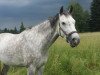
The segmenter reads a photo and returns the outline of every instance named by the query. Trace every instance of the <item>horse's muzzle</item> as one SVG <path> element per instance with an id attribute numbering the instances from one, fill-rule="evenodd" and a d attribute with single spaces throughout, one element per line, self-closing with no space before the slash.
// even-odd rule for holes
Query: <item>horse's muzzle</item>
<path id="1" fill-rule="evenodd" d="M 78 38 L 73 38 L 70 43 L 70 46 L 73 47 L 79 46 L 77 45 L 80 43 L 80 39 Z"/>
<path id="2" fill-rule="evenodd" d="M 66 38 L 67 42 L 69 43 L 71 47 L 75 47 L 79 45 L 80 41 L 80 38 L 78 34 L 76 33 L 75 33 L 70 36 L 71 37 Z"/>

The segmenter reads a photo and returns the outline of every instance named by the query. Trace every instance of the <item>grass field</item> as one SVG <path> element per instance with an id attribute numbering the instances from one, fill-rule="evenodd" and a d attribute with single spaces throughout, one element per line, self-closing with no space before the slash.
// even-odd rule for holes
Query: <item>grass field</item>
<path id="1" fill-rule="evenodd" d="M 45 75 L 100 75 L 100 32 L 95 32 L 97 33 L 82 33 L 80 34 L 81 40 L 81 42 L 79 46 L 75 48 L 71 48 L 66 42 L 64 39 L 60 38 L 55 42 L 49 50 L 49 58 L 47 63 L 45 67 L 44 74 Z M 18 67 L 14 68 L 13 67 L 9 70 L 8 75 L 26 75 L 26 69 L 24 68 L 16 68 Z"/>

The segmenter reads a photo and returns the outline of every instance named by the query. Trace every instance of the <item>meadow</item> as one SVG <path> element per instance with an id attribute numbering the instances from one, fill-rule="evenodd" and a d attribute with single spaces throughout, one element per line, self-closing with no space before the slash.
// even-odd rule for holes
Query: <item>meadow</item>
<path id="1" fill-rule="evenodd" d="M 50 47 L 49 52 L 49 58 L 47 63 L 45 67 L 44 74 L 45 75 L 100 75 L 100 32 L 97 32 L 93 33 L 82 33 L 80 34 L 81 40 L 81 41 L 78 47 L 74 48 L 72 48 L 67 44 L 65 40 L 61 38 L 57 39 L 57 41 Z M 26 68 L 14 67 L 16 68 L 12 67 L 11 67 L 10 71 L 9 69 L 8 75 L 24 75 L 28 74 L 26 72 Z"/>

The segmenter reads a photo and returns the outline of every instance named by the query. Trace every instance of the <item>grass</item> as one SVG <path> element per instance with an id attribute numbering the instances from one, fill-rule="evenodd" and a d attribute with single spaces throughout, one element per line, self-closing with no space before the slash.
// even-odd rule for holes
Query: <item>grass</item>
<path id="1" fill-rule="evenodd" d="M 45 67 L 44 74 L 45 75 L 100 75 L 100 32 L 95 32 L 97 33 L 82 33 L 80 34 L 81 40 L 81 42 L 79 46 L 75 48 L 71 48 L 66 42 L 64 39 L 60 38 L 55 42 L 49 50 L 49 58 L 47 63 Z M 24 68 L 13 68 L 13 67 L 9 70 L 8 75 L 26 75 L 26 69 Z"/>

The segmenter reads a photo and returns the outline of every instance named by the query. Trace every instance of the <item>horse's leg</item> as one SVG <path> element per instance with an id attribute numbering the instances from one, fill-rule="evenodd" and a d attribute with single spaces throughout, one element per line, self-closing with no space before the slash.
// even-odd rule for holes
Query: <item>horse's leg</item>
<path id="1" fill-rule="evenodd" d="M 7 75 L 7 73 L 10 67 L 9 66 L 4 64 L 3 68 L 0 75 Z"/>
<path id="2" fill-rule="evenodd" d="M 1 75 L 1 61 L 0 63 L 0 75 Z"/>
<path id="3" fill-rule="evenodd" d="M 30 65 L 27 70 L 27 75 L 35 75 L 35 67 L 32 65 Z"/>
<path id="4" fill-rule="evenodd" d="M 44 68 L 44 64 L 43 66 L 39 68 L 37 73 L 39 74 L 37 75 L 43 75 Z"/>

